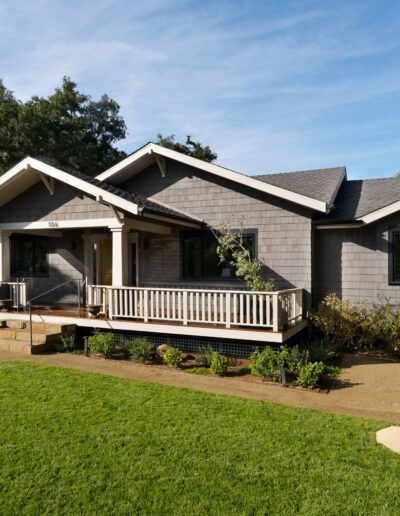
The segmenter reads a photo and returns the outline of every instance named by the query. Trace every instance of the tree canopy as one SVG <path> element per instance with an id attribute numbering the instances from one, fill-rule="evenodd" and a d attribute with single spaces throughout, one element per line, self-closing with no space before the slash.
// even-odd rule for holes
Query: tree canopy
<path id="1" fill-rule="evenodd" d="M 156 143 L 162 146 L 182 153 L 204 161 L 212 163 L 217 159 L 217 154 L 211 150 L 209 146 L 204 146 L 199 142 L 195 142 L 190 139 L 190 136 L 187 137 L 187 142 L 184 144 L 175 141 L 175 135 L 164 137 L 159 133 L 157 136 L 158 139 Z"/>
<path id="2" fill-rule="evenodd" d="M 49 157 L 60 165 L 74 168 L 90 175 L 94 175 L 111 166 L 125 157 L 126 153 L 116 148 L 115 143 L 126 137 L 126 126 L 124 120 L 119 114 L 120 106 L 105 94 L 97 101 L 77 90 L 77 84 L 64 76 L 61 87 L 57 88 L 54 93 L 47 98 L 35 96 L 24 103 L 16 99 L 13 93 L 5 87 L 0 79 L 0 174 L 4 172 L 27 155 Z"/>
<path id="3" fill-rule="evenodd" d="M 115 144 L 126 137 L 127 131 L 125 121 L 119 113 L 120 107 L 118 103 L 104 94 L 97 101 L 77 90 L 77 84 L 67 77 L 63 77 L 61 86 L 55 89 L 54 93 L 47 97 L 33 96 L 30 100 L 23 102 L 17 99 L 12 91 L 8 90 L 0 78 L 0 175 L 27 156 L 48 158 L 63 167 L 71 167 L 89 175 L 95 175 L 112 166 L 126 156 L 125 152 L 118 149 Z M 158 133 L 158 144 L 208 162 L 216 161 L 217 155 L 209 147 L 193 141 L 189 137 L 185 144 L 176 142 L 175 135 L 164 137 Z"/>

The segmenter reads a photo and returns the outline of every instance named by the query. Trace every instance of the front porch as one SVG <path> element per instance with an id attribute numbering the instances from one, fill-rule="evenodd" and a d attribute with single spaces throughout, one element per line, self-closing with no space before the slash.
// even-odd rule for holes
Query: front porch
<path id="1" fill-rule="evenodd" d="M 305 328 L 307 324 L 303 307 L 303 289 L 291 289 L 273 292 L 254 292 L 234 290 L 219 290 L 141 287 L 118 287 L 99 285 L 88 285 L 85 289 L 86 304 L 79 303 L 61 307 L 55 303 L 40 304 L 39 300 L 29 302 L 28 284 L 24 282 L 11 282 L 9 286 L 13 307 L 6 311 L 0 312 L 0 319 L 14 319 L 27 321 L 31 315 L 33 322 L 65 324 L 75 324 L 81 327 L 127 332 L 160 334 L 199 337 L 216 338 L 240 341 L 282 343 Z M 88 311 L 96 304 L 100 314 L 93 318 Z M 79 280 L 75 280 L 77 291 L 82 289 Z"/>

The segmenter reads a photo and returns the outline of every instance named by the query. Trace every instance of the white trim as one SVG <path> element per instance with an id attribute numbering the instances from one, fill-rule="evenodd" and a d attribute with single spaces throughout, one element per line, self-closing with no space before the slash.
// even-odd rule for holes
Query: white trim
<path id="1" fill-rule="evenodd" d="M 0 177 L 0 191 L 9 182 L 13 180 L 22 172 L 30 168 L 78 189 L 96 198 L 101 197 L 106 202 L 135 215 L 138 215 L 138 206 L 135 204 L 92 184 L 87 182 L 57 168 L 31 157 L 27 157 L 14 167 Z"/>
<path id="2" fill-rule="evenodd" d="M 167 223 L 172 223 L 175 225 L 179 225 L 192 228 L 197 228 L 201 227 L 201 223 L 195 223 L 189 222 L 182 220 L 173 218 L 168 216 L 160 215 L 152 213 L 148 213 L 146 212 L 144 216 L 147 218 L 150 218 L 156 220 L 163 221 Z"/>
<path id="3" fill-rule="evenodd" d="M 400 201 L 397 201 L 383 208 L 381 208 L 368 214 L 357 219 L 365 224 L 369 224 L 371 223 L 400 211 Z"/>
<path id="4" fill-rule="evenodd" d="M 95 319 L 49 315 L 41 315 L 33 314 L 32 317 L 33 322 L 43 322 L 49 324 L 74 324 L 80 327 L 105 329 L 103 330 L 127 331 L 164 334 L 187 335 L 200 337 L 217 338 L 233 340 L 241 340 L 266 343 L 282 343 L 295 334 L 304 329 L 308 325 L 307 321 L 301 321 L 289 329 L 277 332 L 267 331 L 260 331 L 229 329 L 223 328 L 187 326 L 170 324 L 142 323 L 138 322 Z M 7 314 L 1 314 L 1 320 L 9 320 L 13 319 L 27 321 L 29 320 L 29 314 L 19 313 L 9 313 Z"/>
<path id="5" fill-rule="evenodd" d="M 112 167 L 96 177 L 98 179 L 103 181 L 108 180 L 132 164 L 148 154 L 156 154 L 183 163 L 187 165 L 240 184 L 263 192 L 324 213 L 329 213 L 329 207 L 325 202 L 316 200 L 280 187 L 275 186 L 217 165 L 212 164 L 160 146 L 153 143 L 149 143 L 138 151 L 129 156 L 116 165 Z"/>
<path id="6" fill-rule="evenodd" d="M 54 179 L 52 176 L 49 181 L 48 177 L 42 173 L 39 172 L 39 175 L 41 179 L 45 185 L 48 190 L 50 195 L 53 196 L 54 194 L 55 189 L 54 186 Z"/>
<path id="7" fill-rule="evenodd" d="M 170 226 L 163 225 L 136 219 L 125 219 L 124 224 L 127 229 L 131 230 L 140 231 L 144 231 L 159 234 L 169 235 L 173 232 Z"/>
<path id="8" fill-rule="evenodd" d="M 0 222 L 0 230 L 25 230 L 48 229 L 60 229 L 79 228 L 102 227 L 116 227 L 116 220 L 113 218 L 100 218 L 98 219 L 54 220 L 55 221 L 38 221 L 32 222 L 28 221 L 24 222 L 6 223 Z"/>

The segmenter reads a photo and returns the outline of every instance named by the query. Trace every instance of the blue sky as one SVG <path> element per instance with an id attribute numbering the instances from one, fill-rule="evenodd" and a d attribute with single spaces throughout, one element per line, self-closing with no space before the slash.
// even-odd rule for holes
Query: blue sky
<path id="1" fill-rule="evenodd" d="M 219 154 L 218 163 L 245 173 L 252 174 L 346 165 L 350 178 L 389 176 L 400 170 L 400 1 L 375 1 L 214 1 L 148 0 L 144 1 L 74 0 L 0 0 L 0 76 L 17 97 L 25 100 L 34 94 L 49 95 L 65 74 L 77 82 L 80 90 L 96 98 L 105 92 L 118 101 L 130 134 L 119 146 L 129 152 L 155 137 L 157 133 L 174 134 L 182 141 L 189 134 L 212 147 Z"/>

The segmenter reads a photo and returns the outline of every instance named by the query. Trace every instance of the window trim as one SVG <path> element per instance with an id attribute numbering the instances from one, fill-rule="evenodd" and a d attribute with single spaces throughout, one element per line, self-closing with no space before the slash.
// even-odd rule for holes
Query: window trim
<path id="1" fill-rule="evenodd" d="M 13 277 L 36 278 L 49 278 L 49 264 L 48 237 L 37 235 L 28 234 L 20 233 L 13 233 L 10 237 L 10 248 L 9 252 L 10 258 L 10 276 Z M 45 252 L 46 268 L 46 272 L 42 273 L 24 273 L 16 271 L 14 267 L 16 260 L 12 255 L 14 246 L 13 240 L 21 241 L 23 239 L 27 239 L 29 238 L 36 241 L 41 240 L 45 242 Z"/>
<path id="2" fill-rule="evenodd" d="M 201 229 L 199 230 L 186 230 L 180 232 L 180 255 L 181 259 L 180 268 L 180 277 L 181 281 L 208 282 L 239 283 L 240 279 L 235 276 L 228 277 L 214 276 L 205 276 L 205 236 L 213 232 Z M 201 235 L 201 252 L 202 256 L 201 263 L 202 275 L 199 277 L 184 276 L 184 247 L 183 242 L 185 237 L 194 236 L 197 234 Z M 247 228 L 242 230 L 244 236 L 248 235 L 253 237 L 253 253 L 254 257 L 257 257 L 258 241 L 258 230 L 255 228 Z M 239 232 L 239 229 L 231 229 L 235 232 Z"/>
<path id="3" fill-rule="evenodd" d="M 400 286 L 400 275 L 398 279 L 394 279 L 395 268 L 394 263 L 395 265 L 395 237 L 398 233 L 400 236 L 400 227 L 393 227 L 389 228 L 388 235 L 388 271 L 389 275 L 388 280 L 388 285 L 395 286 Z M 400 248 L 399 251 L 400 253 Z"/>

